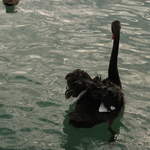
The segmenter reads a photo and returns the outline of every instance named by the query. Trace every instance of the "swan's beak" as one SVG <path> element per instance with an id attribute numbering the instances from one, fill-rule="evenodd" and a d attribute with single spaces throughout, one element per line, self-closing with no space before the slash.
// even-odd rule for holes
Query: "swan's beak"
<path id="1" fill-rule="evenodd" d="M 99 112 L 109 112 L 107 108 L 105 107 L 103 103 L 101 103 L 99 108 Z"/>
<path id="2" fill-rule="evenodd" d="M 115 34 L 112 34 L 112 39 L 113 41 L 116 37 Z"/>

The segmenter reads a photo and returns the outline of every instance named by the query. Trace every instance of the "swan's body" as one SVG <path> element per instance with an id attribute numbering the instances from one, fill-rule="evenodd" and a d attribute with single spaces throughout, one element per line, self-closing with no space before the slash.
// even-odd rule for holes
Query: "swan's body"
<path id="1" fill-rule="evenodd" d="M 108 78 L 107 78 L 103 80 L 99 77 L 98 76 L 92 79 L 87 73 L 79 69 L 75 70 L 67 75 L 66 77 L 67 83 L 66 98 L 73 97 L 78 97 L 77 99 L 75 108 L 73 112 L 69 113 L 69 123 L 75 127 L 82 128 L 87 128 L 92 127 L 100 123 L 104 122 L 108 122 L 109 124 L 109 128 L 112 132 L 111 125 L 114 119 L 118 116 L 120 112 L 123 112 L 124 106 L 124 97 L 122 91 L 122 87 L 118 71 L 117 62 L 118 53 L 119 47 L 120 31 L 121 27 L 119 21 L 114 21 L 112 24 L 112 33 L 114 38 L 112 51 L 109 65 L 108 74 Z"/>

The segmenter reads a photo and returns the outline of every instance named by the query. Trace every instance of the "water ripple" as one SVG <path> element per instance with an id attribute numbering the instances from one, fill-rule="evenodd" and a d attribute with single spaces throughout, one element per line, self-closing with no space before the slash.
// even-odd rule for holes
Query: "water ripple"
<path id="1" fill-rule="evenodd" d="M 30 112 L 33 111 L 33 107 L 27 107 L 15 106 L 15 108 L 17 108 L 21 110 L 26 112 Z"/>
<path id="2" fill-rule="evenodd" d="M 57 126 L 58 126 L 58 123 L 56 123 L 52 121 L 45 118 L 39 118 L 39 120 L 45 123 L 49 123 L 54 125 Z"/>
<path id="3" fill-rule="evenodd" d="M 14 130 L 7 128 L 0 128 L 0 136 L 14 135 L 16 132 Z"/>
<path id="4" fill-rule="evenodd" d="M 12 119 L 13 117 L 13 115 L 9 114 L 2 114 L 4 115 L 0 115 L 0 119 Z"/>
<path id="5" fill-rule="evenodd" d="M 40 101 L 36 103 L 38 104 L 37 105 L 40 107 L 47 107 L 54 106 L 52 107 L 57 106 L 57 107 L 61 105 L 51 102 L 47 101 L 43 102 L 45 101 Z"/>

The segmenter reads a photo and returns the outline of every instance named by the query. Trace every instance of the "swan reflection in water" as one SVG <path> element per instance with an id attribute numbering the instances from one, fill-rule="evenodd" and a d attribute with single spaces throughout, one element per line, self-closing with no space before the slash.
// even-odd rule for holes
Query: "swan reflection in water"
<path id="1" fill-rule="evenodd" d="M 112 135 L 110 131 L 108 129 L 108 125 L 107 123 L 103 123 L 93 126 L 95 127 L 89 128 L 76 128 L 70 125 L 69 122 L 69 118 L 67 114 L 73 110 L 75 106 L 75 102 L 72 104 L 71 104 L 68 111 L 66 111 L 66 115 L 63 124 L 64 128 L 63 129 L 64 135 L 62 141 L 63 141 L 62 145 L 61 145 L 63 149 L 68 150 L 77 150 L 83 147 L 85 149 L 89 149 L 89 148 L 93 149 L 95 147 L 99 147 L 105 145 L 106 143 L 110 143 L 117 140 L 117 136 L 118 136 L 120 132 L 120 128 L 124 127 L 124 126 L 121 121 L 122 117 L 122 114 L 121 114 L 113 121 L 112 128 L 114 132 L 113 138 L 112 140 Z"/>

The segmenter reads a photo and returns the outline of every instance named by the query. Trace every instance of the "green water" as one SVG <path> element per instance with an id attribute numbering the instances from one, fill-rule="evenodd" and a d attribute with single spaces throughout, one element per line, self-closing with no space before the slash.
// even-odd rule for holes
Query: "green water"
<path id="1" fill-rule="evenodd" d="M 10 14 L 6 14 L 4 6 L 0 4 L 0 149 L 3 150 L 111 150 L 150 150 L 150 68 L 150 0 L 23 0 L 18 4 L 17 13 Z M 120 20 L 122 24 L 120 49 L 119 56 L 119 69 L 126 100 L 126 107 L 125 112 L 118 129 L 119 134 L 116 142 L 111 144 L 106 141 L 110 134 L 107 130 L 107 125 L 103 124 L 92 129 L 76 129 L 70 126 L 66 122 L 66 112 L 73 101 L 65 99 L 64 94 L 66 84 L 64 78 L 67 73 L 77 68 L 85 69 L 92 77 L 100 73 L 104 79 L 107 75 L 107 71 L 112 45 L 110 27 L 111 22 L 116 19 Z"/>

